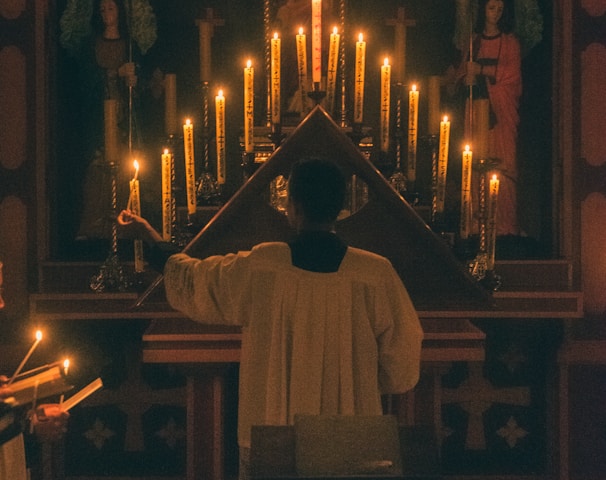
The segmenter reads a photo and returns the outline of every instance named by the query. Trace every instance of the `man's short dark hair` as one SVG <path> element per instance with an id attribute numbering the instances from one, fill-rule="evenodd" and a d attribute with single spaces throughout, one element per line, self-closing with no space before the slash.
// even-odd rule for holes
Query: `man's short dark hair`
<path id="1" fill-rule="evenodd" d="M 335 163 L 325 159 L 314 158 L 300 161 L 294 164 L 290 175 L 288 187 L 291 200 L 298 204 L 309 221 L 316 223 L 324 223 L 334 221 L 343 207 L 346 189 L 345 179 L 340 169 Z"/>

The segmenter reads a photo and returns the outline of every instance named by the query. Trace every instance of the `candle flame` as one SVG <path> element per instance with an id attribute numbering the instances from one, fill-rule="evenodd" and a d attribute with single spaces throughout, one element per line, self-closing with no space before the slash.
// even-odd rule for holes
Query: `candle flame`
<path id="1" fill-rule="evenodd" d="M 278 38 L 278 34 L 279 33 L 275 32 L 273 37 L 274 39 L 278 39 L 279 37 Z"/>
<path id="2" fill-rule="evenodd" d="M 191 124 L 191 120 L 189 118 L 185 120 L 187 121 L 184 123 L 189 126 Z"/>
<path id="3" fill-rule="evenodd" d="M 246 64 L 247 68 L 251 68 L 252 63 L 250 59 L 248 59 Z"/>
<path id="4" fill-rule="evenodd" d="M 41 340 L 43 335 L 42 336 L 42 332 L 41 330 L 37 330 L 35 334 L 36 341 L 40 341 Z"/>
<path id="5" fill-rule="evenodd" d="M 498 180 L 498 178 L 496 174 L 493 174 L 492 176 L 492 180 L 494 181 Z"/>
<path id="6" fill-rule="evenodd" d="M 165 148 L 164 150 L 164 154 L 167 155 L 169 153 L 169 149 Z"/>
<path id="7" fill-rule="evenodd" d="M 70 364 L 70 360 L 69 359 L 65 359 L 63 363 L 64 373 L 67 375 L 69 368 Z"/>
<path id="8" fill-rule="evenodd" d="M 359 33 L 359 38 L 358 36 L 359 41 L 358 39 L 359 42 L 363 42 L 363 34 L 361 33 Z"/>
<path id="9" fill-rule="evenodd" d="M 384 66 L 389 66 L 389 61 L 388 57 L 385 57 L 384 60 Z M 416 86 L 413 87 L 416 89 Z"/>
<path id="10" fill-rule="evenodd" d="M 469 152 L 470 151 L 470 147 L 469 145 L 465 145 L 465 152 Z"/>
<path id="11" fill-rule="evenodd" d="M 443 122 L 445 123 L 448 122 L 448 117 L 446 114 L 443 118 Z"/>
<path id="12" fill-rule="evenodd" d="M 414 93 L 417 89 L 417 88 L 416 84 L 413 84 L 411 88 L 411 89 Z"/>
<path id="13" fill-rule="evenodd" d="M 218 97 L 223 97 L 223 91 L 224 90 L 220 89 L 218 91 Z"/>
<path id="14" fill-rule="evenodd" d="M 299 35 L 303 35 L 303 27 L 299 27 L 299 31 L 298 29 Z"/>
<path id="15" fill-rule="evenodd" d="M 335 25 L 333 28 L 333 33 L 334 35 L 338 34 L 338 29 Z"/>

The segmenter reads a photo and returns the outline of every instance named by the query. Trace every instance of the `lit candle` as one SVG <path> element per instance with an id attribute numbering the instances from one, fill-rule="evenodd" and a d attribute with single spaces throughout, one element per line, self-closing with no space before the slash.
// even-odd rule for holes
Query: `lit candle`
<path id="1" fill-rule="evenodd" d="M 165 95 L 165 127 L 167 135 L 176 135 L 178 130 L 177 115 L 177 105 L 176 82 L 176 74 L 167 74 L 164 79 Z"/>
<path id="2" fill-rule="evenodd" d="M 140 188 L 140 183 L 138 179 L 139 165 L 138 161 L 134 160 L 133 164 L 135 169 L 135 173 L 133 178 L 130 182 L 129 209 L 136 215 L 141 215 Z M 134 260 L 135 272 L 139 273 L 144 271 L 143 246 L 142 240 L 138 239 L 134 241 Z"/>
<path id="3" fill-rule="evenodd" d="M 354 90 L 354 113 L 353 118 L 355 123 L 361 124 L 363 120 L 364 86 L 365 80 L 365 61 L 366 43 L 363 39 L 363 34 L 360 32 L 358 41 L 356 43 Z"/>
<path id="4" fill-rule="evenodd" d="M 303 32 L 303 28 L 299 27 L 299 32 L 296 36 L 297 65 L 298 69 L 298 76 L 299 88 L 301 99 L 301 109 L 302 113 L 306 111 L 307 97 L 307 57 L 306 36 Z"/>
<path id="5" fill-rule="evenodd" d="M 277 33 L 274 33 L 274 36 L 271 41 L 271 98 L 272 124 L 281 124 L 280 85 L 281 80 L 280 77 L 280 65 L 281 61 L 280 57 L 281 53 L 281 41 Z"/>
<path id="6" fill-rule="evenodd" d="M 493 174 L 489 184 L 488 222 L 487 229 L 487 256 L 488 254 L 487 270 L 494 270 L 496 244 L 496 233 L 497 209 L 499 190 L 499 180 L 496 174 Z"/>
<path id="7" fill-rule="evenodd" d="M 440 124 L 440 135 L 438 157 L 437 186 L 437 201 L 436 208 L 437 212 L 443 212 L 445 204 L 446 178 L 447 174 L 448 157 L 450 130 L 450 122 L 447 116 L 444 116 L 443 120 Z"/>
<path id="8" fill-rule="evenodd" d="M 162 223 L 163 227 L 162 232 L 163 240 L 169 242 L 172 238 L 173 208 L 172 188 L 173 156 L 169 149 L 165 149 L 161 157 L 161 168 L 162 210 Z"/>
<path id="9" fill-rule="evenodd" d="M 419 91 L 417 89 L 415 84 L 413 84 L 409 92 L 408 125 L 408 152 L 407 173 L 407 177 L 410 182 L 416 181 L 417 157 L 418 118 Z"/>
<path id="10" fill-rule="evenodd" d="M 117 101 L 114 99 L 109 99 L 104 101 L 104 123 L 105 131 L 104 129 L 105 136 L 104 140 L 105 152 L 105 158 L 106 162 L 116 162 L 119 160 L 118 127 L 118 122 Z"/>
<path id="11" fill-rule="evenodd" d="M 436 75 L 429 77 L 428 88 L 428 133 L 431 135 L 436 135 L 439 133 L 440 113 L 440 103 L 441 99 L 440 86 L 440 77 Z"/>
<path id="12" fill-rule="evenodd" d="M 460 239 L 468 239 L 471 227 L 471 191 L 472 165 L 473 153 L 469 145 L 466 145 L 462 155 L 462 166 L 461 189 L 461 201 L 460 224 Z"/>
<path id="13" fill-rule="evenodd" d="M 64 375 L 68 375 L 69 371 L 70 364 L 70 360 L 69 359 L 65 359 L 63 362 L 63 373 Z"/>
<path id="14" fill-rule="evenodd" d="M 322 4 L 321 0 L 312 0 L 312 80 L 314 83 L 320 83 L 321 79 L 321 58 L 322 48 L 321 44 L 322 30 Z"/>
<path id="15" fill-rule="evenodd" d="M 389 148 L 390 104 L 390 97 L 391 67 L 388 58 L 385 58 L 383 66 L 381 66 L 381 101 L 380 124 L 380 147 L 382 152 L 388 152 Z"/>
<path id="16" fill-rule="evenodd" d="M 225 98 L 222 90 L 218 90 L 218 94 L 215 98 L 216 118 L 216 139 L 217 161 L 217 181 L 220 185 L 225 183 L 226 171 L 226 154 L 225 123 Z"/>
<path id="17" fill-rule="evenodd" d="M 338 57 L 340 38 L 337 27 L 333 27 L 333 31 L 330 35 L 328 64 L 327 81 L 327 107 L 329 112 L 332 112 L 334 108 L 334 104 L 336 87 L 338 63 Z"/>
<path id="18" fill-rule="evenodd" d="M 252 66 L 251 60 L 248 60 L 245 68 L 244 69 L 244 148 L 246 153 L 252 153 L 254 149 L 254 69 Z"/>
<path id="19" fill-rule="evenodd" d="M 194 143 L 193 124 L 188 118 L 183 126 L 184 136 L 184 148 L 185 168 L 186 184 L 187 206 L 187 210 L 189 215 L 195 214 L 197 205 L 196 200 L 195 174 Z"/>
<path id="20" fill-rule="evenodd" d="M 28 360 L 31 356 L 40 342 L 42 338 L 42 332 L 38 329 L 35 334 L 35 340 L 33 344 L 9 380 L 7 385 L 11 385 L 12 383 L 19 374 L 25 365 Z"/>

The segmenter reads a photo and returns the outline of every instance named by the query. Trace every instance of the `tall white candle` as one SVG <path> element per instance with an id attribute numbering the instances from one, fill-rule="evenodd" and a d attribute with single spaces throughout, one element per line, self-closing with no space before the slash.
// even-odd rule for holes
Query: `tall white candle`
<path id="1" fill-rule="evenodd" d="M 185 175 L 187 202 L 187 210 L 189 215 L 192 215 L 196 213 L 197 204 L 196 197 L 196 188 L 194 146 L 194 142 L 193 123 L 188 118 L 183 126 L 184 138 Z"/>
<path id="2" fill-rule="evenodd" d="M 254 150 L 254 69 L 252 66 L 251 60 L 248 60 L 244 70 L 244 151 L 251 154 Z"/>
<path id="3" fill-rule="evenodd" d="M 361 124 L 363 121 L 364 92 L 365 74 L 365 63 L 366 43 L 363 39 L 363 34 L 360 32 L 358 41 L 356 43 L 354 90 L 354 107 L 353 122 Z"/>
<path id="4" fill-rule="evenodd" d="M 165 149 L 161 157 L 161 172 L 162 223 L 163 227 L 162 231 L 163 241 L 171 241 L 172 237 L 172 226 L 173 220 L 172 215 L 173 209 L 172 186 L 173 156 L 169 149 Z"/>
<path id="5" fill-rule="evenodd" d="M 330 35 L 327 80 L 327 107 L 329 112 L 332 112 L 334 108 L 334 104 L 336 87 L 338 64 L 338 58 L 340 38 L 337 27 L 333 27 L 333 31 Z"/>
<path id="6" fill-rule="evenodd" d="M 322 0 L 312 0 L 312 82 L 317 83 L 321 82 L 321 68 L 322 46 L 321 47 L 322 39 Z"/>
<path id="7" fill-rule="evenodd" d="M 417 160 L 417 151 L 418 147 L 417 143 L 418 135 L 418 116 L 419 92 L 415 84 L 413 84 L 409 92 L 408 123 L 408 142 L 407 173 L 408 180 L 412 182 L 416 180 Z"/>
<path id="8" fill-rule="evenodd" d="M 225 97 L 222 90 L 218 90 L 218 94 L 215 98 L 216 118 L 216 132 L 217 166 L 217 182 L 220 184 L 224 184 L 226 175 L 226 150 L 225 127 Z"/>
<path id="9" fill-rule="evenodd" d="M 134 215 L 141 215 L 140 187 L 140 183 L 138 179 L 139 165 L 138 161 L 134 159 L 133 164 L 135 171 L 134 177 L 130 182 L 130 209 Z M 142 240 L 136 239 L 138 240 L 134 240 L 134 258 L 135 272 L 139 273 L 144 271 L 143 246 Z"/>
<path id="10" fill-rule="evenodd" d="M 274 33 L 274 36 L 271 40 L 271 110 L 272 114 L 271 116 L 273 124 L 281 124 L 281 107 L 280 88 L 281 80 L 280 76 L 281 52 L 281 41 L 277 33 Z"/>
<path id="11" fill-rule="evenodd" d="M 473 153 L 469 145 L 466 145 L 462 155 L 461 198 L 460 225 L 460 239 L 467 239 L 469 236 L 471 228 L 471 191 L 472 165 Z"/>
<path id="12" fill-rule="evenodd" d="M 296 36 L 296 43 L 297 61 L 298 75 L 299 89 L 301 100 L 301 109 L 302 113 L 306 112 L 308 80 L 307 68 L 307 58 L 306 35 L 305 35 L 302 27 L 300 27 L 297 35 Z"/>
<path id="13" fill-rule="evenodd" d="M 389 136 L 390 118 L 390 97 L 391 75 L 391 67 L 389 64 L 389 59 L 385 57 L 384 63 L 381 67 L 381 100 L 380 123 L 380 147 L 382 152 L 388 152 L 390 140 Z"/>
<path id="14" fill-rule="evenodd" d="M 499 191 L 499 180 L 496 174 L 493 174 L 490 180 L 489 187 L 488 221 L 487 230 L 487 253 L 488 259 L 487 266 L 487 270 L 494 270 L 496 247 L 496 235 L 497 211 Z"/>
<path id="15" fill-rule="evenodd" d="M 437 201 L 436 208 L 437 212 L 443 212 L 445 205 L 446 180 L 447 172 L 450 131 L 450 122 L 447 116 L 444 116 L 443 120 L 440 124 L 440 134 L 438 158 L 437 185 Z"/>

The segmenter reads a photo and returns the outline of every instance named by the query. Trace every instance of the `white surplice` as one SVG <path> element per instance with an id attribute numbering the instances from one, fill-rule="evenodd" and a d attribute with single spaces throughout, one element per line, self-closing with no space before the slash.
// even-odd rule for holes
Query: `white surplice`
<path id="1" fill-rule="evenodd" d="M 285 242 L 262 243 L 249 251 L 199 260 L 180 253 L 169 258 L 164 270 L 164 281 L 168 300 L 171 306 L 196 321 L 208 324 L 243 326 L 239 398 L 238 444 L 249 448 L 251 425 L 292 425 L 295 414 L 381 415 L 381 393 L 402 393 L 413 388 L 418 380 L 423 332 L 415 309 L 401 280 L 386 258 L 349 246 L 337 273 L 315 273 L 292 266 L 290 248 Z"/>

